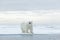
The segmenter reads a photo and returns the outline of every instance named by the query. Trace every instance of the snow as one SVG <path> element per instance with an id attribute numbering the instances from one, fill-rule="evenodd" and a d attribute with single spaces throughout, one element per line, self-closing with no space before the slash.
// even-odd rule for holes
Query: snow
<path id="1" fill-rule="evenodd" d="M 21 22 L 26 21 L 26 20 L 29 21 L 30 20 L 31 21 L 32 19 L 33 23 L 35 26 L 33 26 L 33 32 L 34 34 L 60 34 L 60 19 L 59 18 L 60 18 L 60 10 L 34 10 L 34 11 L 0 11 L 0 24 L 4 24 L 4 25 L 0 25 L 0 34 L 23 34 L 21 33 L 20 24 Z M 43 25 L 43 26 L 39 26 L 39 25 Z M 16 25 L 17 23 L 18 25 Z M 6 25 L 5 24 L 6 24 Z M 11 25 L 10 25 L 11 24 Z M 14 25 L 13 24 L 14 24 Z M 35 27 L 36 26 L 36 27 Z"/>
<path id="2" fill-rule="evenodd" d="M 17 25 L 11 25 L 7 24 L 9 25 L 0 25 L 0 34 L 17 34 L 22 33 L 19 31 L 21 31 L 19 26 Z"/>
<path id="3" fill-rule="evenodd" d="M 60 34 L 60 29 L 56 29 L 50 28 L 34 28 L 33 32 L 36 34 Z"/>
<path id="4" fill-rule="evenodd" d="M 23 34 L 21 32 L 20 25 L 0 25 L 0 34 Z M 45 27 L 41 27 L 37 26 L 38 27 L 33 27 L 33 33 L 36 34 L 60 34 L 60 29 L 50 28 Z"/>

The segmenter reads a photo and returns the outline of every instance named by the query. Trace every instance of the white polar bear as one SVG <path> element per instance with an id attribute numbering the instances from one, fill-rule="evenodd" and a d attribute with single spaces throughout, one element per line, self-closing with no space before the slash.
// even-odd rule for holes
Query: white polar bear
<path id="1" fill-rule="evenodd" d="M 33 28 L 32 27 L 32 22 L 25 22 L 21 24 L 21 27 L 22 33 L 32 33 Z"/>

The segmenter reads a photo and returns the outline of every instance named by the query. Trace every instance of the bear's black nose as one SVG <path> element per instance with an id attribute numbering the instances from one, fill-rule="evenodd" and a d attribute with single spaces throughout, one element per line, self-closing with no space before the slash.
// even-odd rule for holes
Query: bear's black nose
<path id="1" fill-rule="evenodd" d="M 28 23 L 31 24 L 31 22 Z"/>

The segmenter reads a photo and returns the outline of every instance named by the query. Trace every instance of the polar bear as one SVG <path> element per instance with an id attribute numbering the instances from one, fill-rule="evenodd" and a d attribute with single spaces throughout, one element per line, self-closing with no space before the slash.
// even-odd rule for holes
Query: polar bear
<path id="1" fill-rule="evenodd" d="M 25 22 L 21 24 L 21 27 L 22 33 L 32 33 L 33 28 L 32 27 L 32 22 L 30 20 L 29 22 Z"/>

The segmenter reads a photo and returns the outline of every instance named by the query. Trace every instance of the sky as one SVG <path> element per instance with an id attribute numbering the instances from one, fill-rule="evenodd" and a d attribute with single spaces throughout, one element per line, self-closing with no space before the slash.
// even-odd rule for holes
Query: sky
<path id="1" fill-rule="evenodd" d="M 14 23 L 12 24 L 17 23 L 15 24 L 19 23 L 18 24 L 24 21 L 33 21 L 35 23 L 39 24 L 52 25 L 60 25 L 60 10 L 37 10 L 39 11 L 35 10 L 33 11 L 0 11 L 0 24 L 3 23 L 10 23 L 10 24 Z"/>
<path id="2" fill-rule="evenodd" d="M 42 24 L 43 22 L 48 24 L 47 22 L 48 22 L 50 23 L 53 22 L 54 24 L 59 24 L 60 23 L 60 21 L 59 21 L 60 19 L 59 18 L 60 18 L 60 14 L 59 14 L 60 12 L 59 11 L 60 11 L 60 5 L 59 5 L 60 4 L 60 0 L 0 0 L 0 13 L 1 13 L 0 17 L 2 20 L 1 22 L 4 22 L 3 20 L 4 20 L 3 18 L 6 17 L 5 21 L 6 21 L 6 19 L 10 20 L 9 18 L 11 18 L 11 21 L 13 19 L 14 22 L 14 17 L 16 19 L 16 17 L 17 15 L 20 15 L 20 16 L 17 17 L 19 19 L 19 17 L 22 17 L 26 19 L 25 16 L 31 16 L 32 15 L 33 17 L 31 17 L 32 18 L 32 20 L 37 20 L 38 19 L 40 20 L 40 22 Z M 12 14 L 8 14 L 8 13 L 12 13 Z M 8 11 L 11 11 L 11 12 L 8 12 Z M 7 13 L 5 11 L 7 11 Z M 15 15 L 14 13 L 16 13 Z M 56 23 L 54 23 L 55 21 Z M 17 11 L 17 12 L 14 12 Z M 19 11 L 21 11 L 19 12 Z M 4 13 L 6 13 L 4 14 Z M 37 13 L 39 13 L 37 14 Z M 21 15 L 23 15 L 21 16 Z M 47 19 L 45 20 L 45 19 Z M 50 20 L 48 21 L 48 20 Z M 50 22 L 50 21 L 52 21 Z M 12 11 L 13 11 L 13 12 Z M 36 15 L 37 15 L 37 16 Z M 11 17 L 12 17 L 12 18 Z M 30 19 L 29 19 L 30 20 Z M 43 20 L 43 21 L 42 21 Z M 17 21 L 16 21 L 17 22 Z M 18 21 L 19 22 L 19 21 Z M 36 21 L 35 21 L 36 22 Z"/>
<path id="3" fill-rule="evenodd" d="M 0 10 L 4 11 L 9 10 L 43 10 L 46 9 L 44 10 L 53 9 L 55 10 L 60 9 L 60 0 L 0 0 Z"/>

